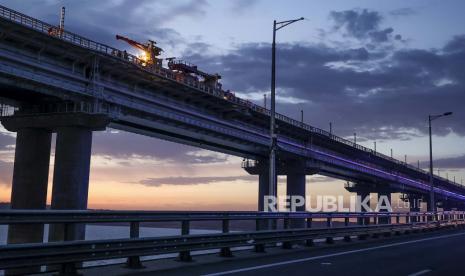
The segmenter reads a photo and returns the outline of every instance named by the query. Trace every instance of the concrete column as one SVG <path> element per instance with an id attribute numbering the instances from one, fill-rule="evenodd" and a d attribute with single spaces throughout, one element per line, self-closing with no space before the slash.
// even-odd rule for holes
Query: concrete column
<path id="1" fill-rule="evenodd" d="M 382 197 L 387 197 L 389 205 L 390 207 L 391 203 L 391 193 L 388 191 L 380 191 L 382 192 L 378 192 L 378 204 L 382 203 L 380 202 L 380 198 Z M 379 220 L 379 224 L 387 224 L 391 223 L 390 218 L 388 217 L 380 217 Z M 390 212 L 391 210 L 384 209 L 380 209 L 379 212 Z M 383 208 L 384 206 L 385 208 L 384 204 L 387 202 L 383 202 Z"/>
<path id="2" fill-rule="evenodd" d="M 263 169 L 262 169 L 259 174 L 259 178 L 258 197 L 258 211 L 264 211 L 264 198 L 265 196 L 270 194 L 269 191 L 269 170 Z"/>
<path id="3" fill-rule="evenodd" d="M 51 142 L 51 132 L 44 129 L 24 128 L 17 131 L 13 177 L 11 199 L 11 209 L 46 209 L 46 204 L 48 179 Z M 8 232 L 8 244 L 19 243 L 30 243 L 43 242 L 43 224 L 33 224 L 31 225 L 10 225 Z"/>
<path id="4" fill-rule="evenodd" d="M 57 138 L 55 154 L 55 163 L 52 196 L 52 209 L 85 210 L 87 206 L 91 152 L 92 136 L 92 131 L 90 128 L 74 127 L 62 127 L 57 130 Z M 74 225 L 69 227 L 68 225 L 66 239 L 73 240 L 80 240 L 85 238 L 85 225 Z M 49 240 L 54 241 L 64 240 L 64 225 L 51 225 Z"/>
<path id="5" fill-rule="evenodd" d="M 370 192 L 368 191 L 357 191 L 357 197 L 360 197 L 361 201 L 364 201 L 365 198 L 370 196 Z M 370 223 L 370 219 L 368 218 L 362 219 L 364 218 L 358 218 L 357 221 L 358 224 L 361 225 L 367 225 Z M 364 209 L 362 205 L 361 212 L 366 212 L 368 211 Z M 370 200 L 368 200 L 367 205 L 370 206 Z"/>
<path id="6" fill-rule="evenodd" d="M 299 196 L 303 197 L 304 201 L 304 206 L 296 207 L 295 211 L 300 212 L 305 212 L 306 184 L 306 177 L 305 173 L 291 173 L 287 175 L 287 195 L 291 197 L 291 203 L 293 196 Z M 305 228 L 305 219 L 292 219 L 290 222 L 290 228 Z"/>

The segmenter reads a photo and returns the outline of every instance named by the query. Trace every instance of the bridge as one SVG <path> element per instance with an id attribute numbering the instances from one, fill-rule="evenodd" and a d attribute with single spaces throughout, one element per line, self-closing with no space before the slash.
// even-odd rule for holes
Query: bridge
<path id="1" fill-rule="evenodd" d="M 2 106 L 0 121 L 6 129 L 17 133 L 11 200 L 11 209 L 45 209 L 52 133 L 57 133 L 51 210 L 87 210 L 92 133 L 109 127 L 241 157 L 247 159 L 242 165 L 247 172 L 259 177 L 258 210 L 263 211 L 263 196 L 277 193 L 269 191 L 269 175 L 268 157 L 270 145 L 269 125 L 270 110 L 240 98 L 219 86 L 181 77 L 171 70 L 160 66 L 147 66 L 146 62 L 138 57 L 67 31 L 49 32 L 54 26 L 0 5 L 0 97 Z M 429 174 L 425 171 L 315 127 L 280 114 L 275 114 L 278 130 L 278 174 L 287 175 L 287 194 L 305 196 L 305 176 L 313 173 L 348 181 L 347 190 L 363 196 L 373 192 L 390 197 L 392 193 L 401 192 L 408 201 L 422 199 L 428 203 L 431 188 L 433 188 L 437 205 L 448 211 L 454 209 L 463 210 L 465 199 L 465 186 L 434 175 L 432 187 L 429 183 Z M 8 244 L 43 242 L 43 222 L 38 224 L 22 223 L 9 225 Z M 63 224 L 51 225 L 49 241 L 82 240 L 84 236 L 84 224 L 74 223 L 70 230 Z M 411 212 L 419 212 L 418 206 L 411 206 Z M 305 217 L 301 217 L 296 226 L 301 227 Z M 431 212 L 429 218 L 436 217 Z"/>

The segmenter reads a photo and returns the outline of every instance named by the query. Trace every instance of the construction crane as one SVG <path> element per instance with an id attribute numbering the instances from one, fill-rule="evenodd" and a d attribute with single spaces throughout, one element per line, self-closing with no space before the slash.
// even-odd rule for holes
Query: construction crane
<path id="1" fill-rule="evenodd" d="M 168 66 L 171 70 L 179 72 L 185 75 L 192 75 L 199 76 L 203 78 L 203 82 L 207 85 L 212 86 L 216 88 L 221 88 L 221 84 L 218 82 L 221 78 L 222 77 L 218 74 L 212 74 L 206 73 L 198 69 L 196 65 L 187 62 L 182 60 L 176 60 L 176 58 L 172 57 L 171 58 L 167 58 L 168 62 Z"/>
<path id="2" fill-rule="evenodd" d="M 53 26 L 48 29 L 48 34 L 54 36 L 62 37 L 64 32 L 65 11 L 65 6 L 61 8 L 61 13 L 59 25 L 58 27 Z"/>
<path id="3" fill-rule="evenodd" d="M 143 51 L 143 54 L 141 58 L 147 65 L 153 65 L 162 66 L 162 59 L 157 58 L 161 53 L 164 50 L 154 45 L 157 43 L 154 41 L 150 40 L 145 44 L 140 43 L 123 36 L 117 35 L 116 34 L 116 39 L 118 40 L 122 40 L 126 42 L 135 48 L 139 49 Z"/>

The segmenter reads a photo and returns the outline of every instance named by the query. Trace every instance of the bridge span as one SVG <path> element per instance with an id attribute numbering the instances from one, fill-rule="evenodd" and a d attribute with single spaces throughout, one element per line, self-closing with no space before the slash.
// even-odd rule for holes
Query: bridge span
<path id="1" fill-rule="evenodd" d="M 270 111 L 249 101 L 238 98 L 229 91 L 201 82 L 178 78 L 175 72 L 160 66 L 147 66 L 144 61 L 131 54 L 121 55 L 122 51 L 67 31 L 58 34 L 48 32 L 54 26 L 0 5 L 0 98 L 3 104 L 15 107 L 15 112 L 2 112 L 1 122 L 7 130 L 17 132 L 11 204 L 13 209 L 45 209 L 52 133 L 57 133 L 57 138 L 51 209 L 87 209 L 92 132 L 109 127 L 247 158 L 242 167 L 249 173 L 259 175 L 259 211 L 263 206 L 263 196 L 269 194 L 268 182 L 269 178 L 267 159 L 270 145 L 269 128 Z M 373 192 L 386 195 L 396 192 L 405 193 L 408 199 L 427 199 L 430 189 L 428 172 L 299 121 L 277 113 L 279 158 L 278 173 L 287 176 L 288 194 L 305 196 L 305 175 L 319 174 L 349 181 L 347 190 L 363 195 Z M 435 175 L 434 187 L 437 203 L 445 209 L 462 208 L 465 201 L 465 187 Z M 41 239 L 43 227 L 21 225 L 9 232 L 9 242 L 35 242 Z M 83 237 L 83 227 L 75 227 L 75 238 Z M 64 240 L 63 234 L 55 234 L 50 240 Z M 412 211 L 418 211 L 418 207 L 413 207 Z"/>

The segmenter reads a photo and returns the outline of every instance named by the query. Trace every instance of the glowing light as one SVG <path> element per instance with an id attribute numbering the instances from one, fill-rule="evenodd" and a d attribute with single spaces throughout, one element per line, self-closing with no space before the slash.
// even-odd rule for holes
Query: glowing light
<path id="1" fill-rule="evenodd" d="M 138 58 L 142 60 L 143 62 L 147 63 L 150 59 L 149 55 L 145 52 L 141 52 L 138 56 Z"/>

